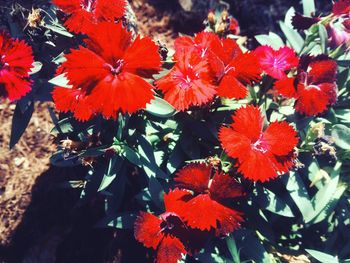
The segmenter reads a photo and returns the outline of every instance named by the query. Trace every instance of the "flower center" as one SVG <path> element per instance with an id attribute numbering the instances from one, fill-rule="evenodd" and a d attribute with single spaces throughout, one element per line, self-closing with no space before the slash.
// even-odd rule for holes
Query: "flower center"
<path id="1" fill-rule="evenodd" d="M 114 63 L 112 64 L 114 65 L 108 64 L 105 65 L 110 69 L 110 71 L 113 75 L 117 75 L 121 73 L 123 67 L 125 62 L 123 61 L 125 60 L 120 59 L 118 60 Z"/>
<path id="2" fill-rule="evenodd" d="M 284 69 L 286 66 L 286 61 L 278 59 L 279 58 L 274 58 L 273 63 L 273 67 L 275 68 Z"/>
<path id="3" fill-rule="evenodd" d="M 260 137 L 256 142 L 252 144 L 252 148 L 263 153 L 266 153 L 268 149 L 268 146 L 264 140 Z"/>
<path id="4" fill-rule="evenodd" d="M 9 66 L 9 64 L 4 61 L 5 59 L 5 55 L 2 55 L 0 58 L 0 70 L 4 68 Z"/>
<path id="5" fill-rule="evenodd" d="M 160 217 L 162 220 L 160 227 L 161 225 L 161 231 L 164 231 L 169 233 L 174 231 L 183 225 L 183 223 L 177 214 L 170 212 L 166 212 L 162 214 L 161 213 Z"/>
<path id="6" fill-rule="evenodd" d="M 82 8 L 83 9 L 88 12 L 93 12 L 95 9 L 97 0 L 81 0 L 80 3 L 80 4 Z"/>
<path id="7" fill-rule="evenodd" d="M 180 72 L 182 73 L 175 74 L 173 77 L 173 79 L 178 81 L 179 83 L 179 87 L 182 89 L 186 89 L 190 88 L 193 81 L 198 79 L 199 78 L 199 74 L 194 72 L 193 67 L 190 65 L 188 65 L 188 69 L 187 69 L 186 73 Z"/>

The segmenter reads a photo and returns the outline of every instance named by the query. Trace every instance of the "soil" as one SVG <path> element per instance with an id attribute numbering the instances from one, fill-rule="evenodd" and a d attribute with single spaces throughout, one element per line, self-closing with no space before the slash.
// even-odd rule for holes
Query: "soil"
<path id="1" fill-rule="evenodd" d="M 14 109 L 14 105 L 0 100 L 0 262 L 78 262 L 145 262 L 145 258 L 151 259 L 148 251 L 134 241 L 132 233 L 96 228 L 95 225 L 103 214 L 103 205 L 98 198 L 88 205 L 79 203 L 79 189 L 67 189 L 60 187 L 62 182 L 83 178 L 85 169 L 74 169 L 51 167 L 49 163 L 50 154 L 56 150 L 54 139 L 49 133 L 53 125 L 47 109 L 53 103 L 45 103 L 37 104 L 35 112 L 27 129 L 18 144 L 10 151 L 8 147 L 11 129 L 11 119 Z M 131 4 L 138 20 L 139 34 L 148 35 L 171 47 L 175 38 L 181 33 L 192 34 L 199 31 L 204 27 L 202 23 L 206 13 L 190 14 L 183 12 L 175 0 L 132 0 Z M 241 24 L 242 34 L 251 36 L 257 33 L 265 33 L 276 28 L 276 20 L 281 18 L 292 3 L 288 1 L 277 0 L 273 1 L 248 0 L 250 1 L 236 1 L 237 5 L 231 6 L 232 12 Z M 25 1 L 20 1 L 28 8 L 33 4 L 42 4 L 48 1 L 39 0 Z M 323 3 L 322 8 L 329 10 L 330 1 L 318 1 Z M 5 0 L 6 4 L 14 1 Z M 0 29 L 5 26 L 0 23 Z"/>

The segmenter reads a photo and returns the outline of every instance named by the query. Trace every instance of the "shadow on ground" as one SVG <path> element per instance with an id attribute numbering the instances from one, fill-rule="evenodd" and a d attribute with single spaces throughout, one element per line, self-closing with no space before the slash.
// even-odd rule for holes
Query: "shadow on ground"
<path id="1" fill-rule="evenodd" d="M 19 262 L 32 263 L 49 263 L 54 262 L 61 263 L 81 263 L 130 262 L 145 262 L 146 250 L 135 241 L 131 231 L 117 231 L 106 228 L 96 228 L 95 225 L 104 215 L 103 203 L 98 198 L 90 200 L 90 202 L 83 204 L 79 204 L 79 189 L 65 189 L 57 186 L 68 180 L 76 180 L 83 177 L 84 172 L 79 169 L 67 169 L 51 167 L 38 177 L 33 188 L 31 202 L 23 216 L 22 220 L 12 235 L 9 245 L 0 246 L 0 262 L 15 263 Z"/>

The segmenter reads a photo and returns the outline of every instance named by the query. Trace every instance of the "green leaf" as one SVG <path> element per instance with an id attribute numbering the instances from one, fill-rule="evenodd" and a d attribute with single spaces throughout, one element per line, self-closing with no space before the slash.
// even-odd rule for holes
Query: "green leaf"
<path id="1" fill-rule="evenodd" d="M 98 192 L 105 190 L 114 180 L 117 176 L 117 175 L 121 168 L 123 164 L 123 159 L 118 156 L 111 158 L 109 162 L 108 167 L 104 175 L 100 185 L 97 191 Z"/>
<path id="2" fill-rule="evenodd" d="M 162 210 L 163 208 L 164 210 L 163 202 L 164 190 L 162 186 L 159 182 L 155 177 L 150 177 L 149 180 L 149 190 L 151 197 L 152 200 L 157 207 Z"/>
<path id="3" fill-rule="evenodd" d="M 302 0 L 303 8 L 303 14 L 306 16 L 310 16 L 314 14 L 315 14 L 316 10 L 314 0 Z"/>
<path id="4" fill-rule="evenodd" d="M 338 186 L 335 192 L 329 201 L 326 206 L 312 221 L 313 224 L 315 224 L 324 220 L 333 212 L 339 200 L 340 199 L 347 188 L 347 186 L 343 185 L 339 186 Z"/>
<path id="5" fill-rule="evenodd" d="M 316 259 L 322 263 L 335 263 L 339 262 L 338 258 L 320 251 L 309 249 L 305 249 L 312 257 Z"/>
<path id="6" fill-rule="evenodd" d="M 350 60 L 338 60 L 336 61 L 339 66 L 346 67 L 350 67 Z"/>
<path id="7" fill-rule="evenodd" d="M 52 25 L 46 24 L 45 27 L 50 30 L 61 35 L 68 37 L 73 37 L 73 35 L 67 31 L 64 27 L 59 25 L 59 24 Z"/>
<path id="8" fill-rule="evenodd" d="M 244 229 L 242 230 L 236 230 L 235 234 L 237 244 L 239 244 L 240 250 L 242 254 L 244 254 L 245 257 L 250 260 L 254 260 L 254 262 L 269 263 L 271 262 L 269 255 L 266 251 L 264 247 L 260 242 L 255 233 L 250 230 L 246 230 Z M 236 237 L 236 236 L 241 235 L 241 237 L 240 238 Z"/>
<path id="9" fill-rule="evenodd" d="M 311 201 L 312 203 L 313 209 L 308 210 L 306 214 L 304 215 L 304 219 L 305 223 L 312 223 L 310 224 L 316 223 L 314 220 L 321 212 L 328 208 L 329 204 L 331 201 L 337 189 L 338 184 L 339 180 L 339 172 L 341 167 L 341 163 L 337 161 L 337 163 L 333 170 L 331 174 L 332 179 L 326 183 L 326 185 L 320 189 L 312 199 Z"/>
<path id="10" fill-rule="evenodd" d="M 290 172 L 289 176 L 284 177 L 286 188 L 294 202 L 300 211 L 304 218 L 309 214 L 309 212 L 314 210 L 311 202 L 306 188 L 299 174 L 294 172 Z"/>
<path id="11" fill-rule="evenodd" d="M 11 134 L 9 148 L 10 146 L 10 149 L 17 143 L 23 134 L 29 123 L 31 118 L 34 111 L 34 104 L 32 101 L 29 107 L 22 113 L 19 102 L 17 102 L 15 110 L 12 119 Z"/>
<path id="12" fill-rule="evenodd" d="M 257 197 L 257 201 L 262 208 L 279 215 L 287 217 L 294 217 L 294 215 L 291 209 L 290 208 L 284 201 L 269 190 L 259 185 L 257 185 L 258 196 Z"/>
<path id="13" fill-rule="evenodd" d="M 31 70 L 29 73 L 29 75 L 32 75 L 40 71 L 43 65 L 41 62 L 37 61 L 33 62 Z"/>
<path id="14" fill-rule="evenodd" d="M 154 97 L 156 98 L 150 102 L 152 103 L 146 105 L 146 107 L 145 111 L 157 117 L 166 118 L 172 117 L 176 113 L 176 109 L 170 104 L 166 101 L 158 97 Z"/>
<path id="15" fill-rule="evenodd" d="M 285 45 L 282 39 L 276 34 L 270 31 L 268 35 L 264 34 L 259 35 L 255 36 L 256 40 L 262 45 L 268 45 L 277 50 Z"/>
<path id="16" fill-rule="evenodd" d="M 341 120 L 340 121 L 340 122 L 345 123 L 350 123 L 350 109 L 338 109 L 334 112 L 336 113 L 336 117 Z"/>
<path id="17" fill-rule="evenodd" d="M 345 150 L 350 150 L 350 128 L 342 124 L 337 124 L 332 127 L 332 130 L 331 134 L 335 141 L 335 144 L 339 147 Z"/>
<path id="18" fill-rule="evenodd" d="M 237 247 L 234 237 L 231 235 L 229 235 L 226 239 L 226 244 L 232 257 L 234 263 L 239 263 L 241 262 L 240 257 L 240 253 Z"/>
<path id="19" fill-rule="evenodd" d="M 73 131 L 73 127 L 71 122 L 72 120 L 72 118 L 70 117 L 62 119 L 59 121 L 58 121 L 54 128 L 52 129 L 50 133 L 54 135 L 60 134 L 69 133 Z"/>
<path id="20" fill-rule="evenodd" d="M 110 227 L 116 228 L 119 229 L 133 229 L 135 220 L 136 220 L 136 215 L 131 213 L 125 213 L 119 215 L 114 219 L 107 223 L 109 224 L 106 224 Z"/>
<path id="21" fill-rule="evenodd" d="M 324 25 L 320 24 L 319 23 L 319 27 L 318 30 L 320 39 L 321 49 L 323 54 L 327 54 L 327 50 L 328 36 L 327 31 Z"/>
<path id="22" fill-rule="evenodd" d="M 139 142 L 138 148 L 138 152 L 141 157 L 142 167 L 146 174 L 150 177 L 156 177 L 165 179 L 167 176 L 158 166 L 155 160 L 155 158 L 154 151 L 152 146 L 148 141 L 145 136 L 140 134 L 140 136 L 138 136 L 138 144 Z"/>
<path id="23" fill-rule="evenodd" d="M 287 26 L 286 25 L 284 22 L 280 21 L 279 24 L 282 31 L 286 37 L 288 42 L 289 42 L 293 49 L 298 53 L 300 53 L 302 49 L 304 41 L 300 34 L 298 32 L 291 28 Z"/>
<path id="24" fill-rule="evenodd" d="M 72 88 L 72 85 L 68 85 L 69 81 L 66 77 L 64 72 L 63 74 L 61 74 L 53 78 L 48 81 L 51 85 L 52 84 L 56 86 L 67 88 Z"/>
<path id="25" fill-rule="evenodd" d="M 129 161 L 135 165 L 139 167 L 142 167 L 142 164 L 140 155 L 128 146 L 127 145 L 123 145 L 123 151 L 122 155 Z"/>

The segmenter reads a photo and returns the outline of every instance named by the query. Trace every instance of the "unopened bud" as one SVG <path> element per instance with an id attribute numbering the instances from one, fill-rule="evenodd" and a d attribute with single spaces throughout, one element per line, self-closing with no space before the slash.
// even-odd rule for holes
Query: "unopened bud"
<path id="1" fill-rule="evenodd" d="M 216 17 L 214 12 L 212 11 L 211 10 L 208 14 L 207 18 L 209 23 L 213 25 L 213 23 L 214 25 L 216 21 Z"/>

